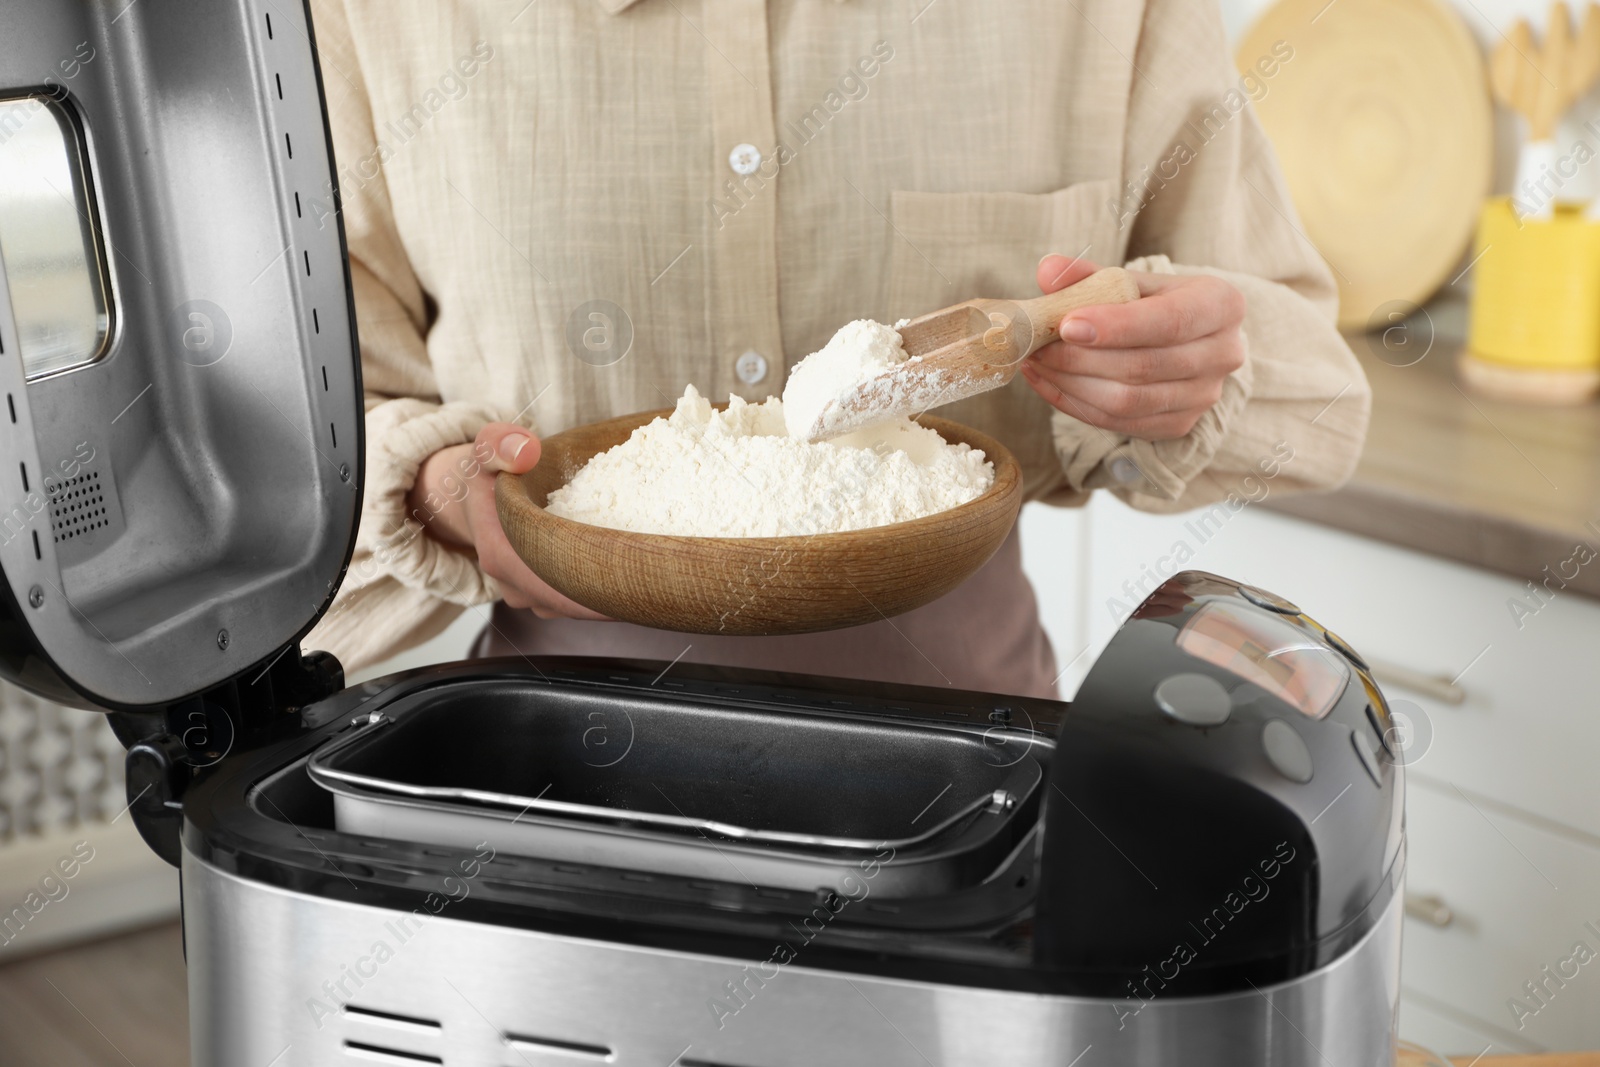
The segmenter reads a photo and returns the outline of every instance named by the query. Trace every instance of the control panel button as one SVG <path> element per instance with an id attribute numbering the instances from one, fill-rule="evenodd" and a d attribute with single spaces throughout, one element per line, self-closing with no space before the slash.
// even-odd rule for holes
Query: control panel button
<path id="1" fill-rule="evenodd" d="M 1365 672 L 1370 672 L 1370 668 L 1364 659 L 1357 653 L 1342 639 L 1331 631 L 1324 630 L 1323 635 L 1327 643 L 1341 654 L 1359 669 Z"/>
<path id="2" fill-rule="evenodd" d="M 1241 585 L 1239 591 L 1242 597 L 1251 603 L 1268 610 L 1287 615 L 1298 615 L 1303 614 L 1298 606 L 1287 600 L 1272 593 L 1249 586 Z"/>
<path id="3" fill-rule="evenodd" d="M 1381 775 L 1375 752 L 1375 742 L 1362 730 L 1351 730 L 1351 741 L 1360 762 L 1375 784 L 1381 786 L 1382 782 Z"/>
<path id="4" fill-rule="evenodd" d="M 1290 780 L 1303 784 L 1308 783 L 1313 778 L 1313 763 L 1309 749 L 1297 731 L 1282 720 L 1275 719 L 1267 723 L 1262 732 L 1262 748 L 1268 760 L 1276 770 Z"/>
<path id="5" fill-rule="evenodd" d="M 1173 719 L 1188 725 L 1200 727 L 1219 726 L 1227 721 L 1231 712 L 1231 700 L 1228 690 L 1213 678 L 1200 673 L 1181 673 L 1170 677 L 1161 682 L 1154 691 L 1155 701 L 1164 713 Z"/>

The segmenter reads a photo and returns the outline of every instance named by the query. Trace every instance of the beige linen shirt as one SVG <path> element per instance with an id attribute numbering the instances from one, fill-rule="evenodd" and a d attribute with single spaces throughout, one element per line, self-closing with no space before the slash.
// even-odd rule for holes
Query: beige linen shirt
<path id="1" fill-rule="evenodd" d="M 1214 0 L 319 0 L 316 27 L 340 176 L 366 378 L 367 476 L 357 552 L 334 608 L 307 640 L 357 667 L 429 638 L 466 607 L 497 599 L 496 585 L 470 558 L 423 537 L 404 505 L 421 460 L 439 448 L 471 440 L 487 420 L 517 421 L 543 435 L 601 418 L 668 405 L 691 382 L 707 395 L 761 398 L 781 391 L 787 370 L 852 318 L 894 321 L 972 297 L 1036 295 L 1035 263 L 1048 252 L 1226 278 L 1247 296 L 1247 362 L 1187 438 L 1151 443 L 1099 430 L 1051 408 L 1022 381 L 940 412 L 1000 438 L 1023 464 L 1027 497 L 1074 506 L 1102 487 L 1149 511 L 1176 511 L 1223 498 L 1290 447 L 1274 488 L 1333 488 L 1352 471 L 1365 430 L 1370 394 L 1359 367 L 1333 326 L 1335 292 L 1323 264 L 1300 231 L 1276 164 L 1232 65 Z M 1293 54 L 1287 41 L 1245 87 L 1259 91 Z"/>

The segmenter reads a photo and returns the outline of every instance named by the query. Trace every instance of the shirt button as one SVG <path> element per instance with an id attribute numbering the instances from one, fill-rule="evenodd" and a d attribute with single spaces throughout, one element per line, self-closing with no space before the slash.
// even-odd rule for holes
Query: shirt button
<path id="1" fill-rule="evenodd" d="M 768 362 L 761 354 L 753 350 L 747 350 L 736 359 L 735 370 L 739 379 L 747 385 L 755 385 L 766 378 L 768 371 Z"/>
<path id="2" fill-rule="evenodd" d="M 1125 485 L 1138 481 L 1144 476 L 1133 460 L 1125 456 L 1119 456 L 1112 460 L 1109 466 L 1109 472 L 1114 480 Z"/>
<path id="3" fill-rule="evenodd" d="M 729 158 L 730 167 L 739 175 L 747 176 L 756 172 L 762 161 L 762 154 L 753 144 L 743 143 L 734 147 L 730 153 Z"/>

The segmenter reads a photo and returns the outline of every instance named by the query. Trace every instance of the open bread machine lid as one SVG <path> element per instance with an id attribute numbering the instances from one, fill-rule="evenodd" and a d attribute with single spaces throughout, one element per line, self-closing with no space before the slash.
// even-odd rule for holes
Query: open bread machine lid
<path id="1" fill-rule="evenodd" d="M 154 0 L 126 5 L 77 0 L 21 0 L 8 5 L 0 52 L 0 675 L 55 700 L 121 711 L 168 706 L 266 663 L 308 631 L 329 604 L 350 557 L 359 514 L 363 448 L 358 349 L 330 139 L 308 7 L 265 0 Z"/>

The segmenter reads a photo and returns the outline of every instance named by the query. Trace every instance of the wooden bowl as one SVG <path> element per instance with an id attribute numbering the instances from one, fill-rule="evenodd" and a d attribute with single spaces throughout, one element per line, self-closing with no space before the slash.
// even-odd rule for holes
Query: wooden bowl
<path id="1" fill-rule="evenodd" d="M 570 599 L 615 619 L 673 631 L 735 635 L 794 634 L 844 628 L 899 614 L 933 601 L 963 582 L 995 553 L 1013 527 L 1021 504 L 1021 471 L 1011 452 L 993 438 L 953 422 L 925 415 L 919 421 L 949 441 L 982 450 L 995 469 L 995 482 L 982 496 L 943 513 L 881 527 L 806 536 L 727 538 L 649 534 L 599 527 L 554 516 L 543 509 L 550 492 L 563 485 L 594 456 L 626 440 L 634 429 L 672 411 L 664 408 L 578 427 L 543 439 L 541 457 L 534 469 L 523 476 L 500 474 L 495 487 L 499 517 L 512 547 L 536 574 Z"/>

